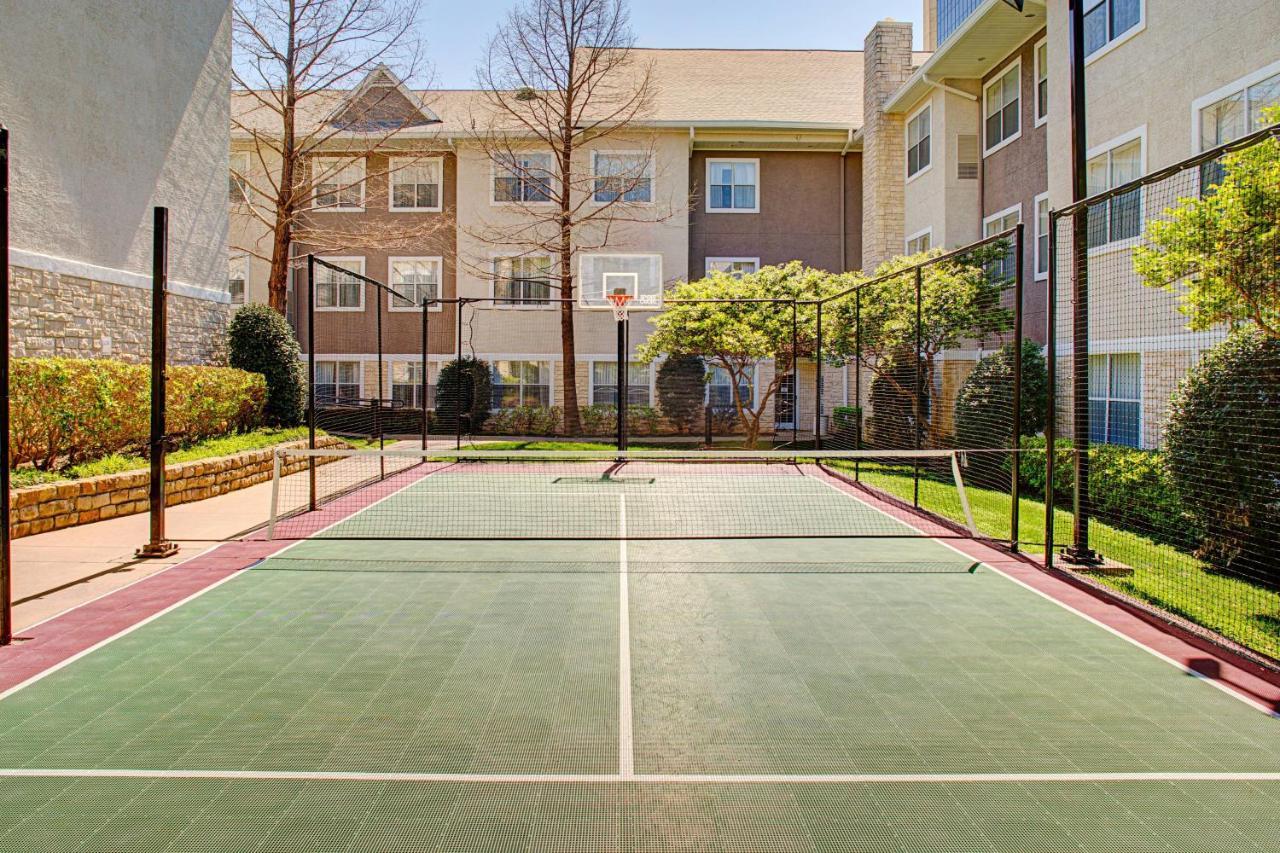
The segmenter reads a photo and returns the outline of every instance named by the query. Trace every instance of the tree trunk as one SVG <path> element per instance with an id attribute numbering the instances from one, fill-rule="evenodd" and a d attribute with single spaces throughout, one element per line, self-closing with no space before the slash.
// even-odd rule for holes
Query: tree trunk
<path id="1" fill-rule="evenodd" d="M 562 374 L 564 391 L 563 410 L 563 427 L 566 435 L 576 436 L 581 433 L 580 417 L 577 393 L 573 306 L 573 302 L 560 302 L 561 316 Z M 568 291 L 561 289 L 562 297 Z"/>
<path id="2" fill-rule="evenodd" d="M 291 230 L 288 223 L 280 220 L 281 214 L 277 213 L 277 223 L 274 230 L 270 273 L 268 281 L 269 306 L 283 315 L 286 311 L 289 262 L 289 253 L 291 245 Z"/>

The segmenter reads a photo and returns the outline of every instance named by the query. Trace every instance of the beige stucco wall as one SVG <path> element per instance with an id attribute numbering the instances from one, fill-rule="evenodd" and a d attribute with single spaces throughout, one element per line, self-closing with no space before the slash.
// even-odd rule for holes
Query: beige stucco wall
<path id="1" fill-rule="evenodd" d="M 979 181 L 975 179 L 962 180 L 957 177 L 957 137 L 962 134 L 975 135 L 980 133 L 978 104 L 959 95 L 936 88 L 910 108 L 904 117 L 912 116 L 928 102 L 931 107 L 931 168 L 904 183 L 904 240 L 926 229 L 932 229 L 932 246 L 949 248 L 967 244 L 979 238 L 981 229 L 979 210 Z M 948 79 L 947 84 L 954 88 L 977 91 L 977 81 Z"/>

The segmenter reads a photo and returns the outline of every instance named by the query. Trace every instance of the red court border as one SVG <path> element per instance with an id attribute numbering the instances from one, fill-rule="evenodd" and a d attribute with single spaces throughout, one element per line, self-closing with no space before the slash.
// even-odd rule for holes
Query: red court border
<path id="1" fill-rule="evenodd" d="M 908 523 L 926 534 L 941 537 L 944 544 L 1105 627 L 1195 676 L 1209 681 L 1273 716 L 1280 717 L 1280 676 L 1172 624 L 1165 622 L 1097 589 L 976 540 L 955 537 L 955 531 L 905 507 L 879 497 L 813 465 L 805 465 L 807 473 L 898 520 Z M 0 649 L 0 694 L 41 675 L 293 544 L 277 540 L 267 541 L 260 532 L 254 538 L 225 544 L 21 631 L 13 645 Z M 364 488 L 326 504 L 323 511 L 290 518 L 291 537 L 314 533 L 352 515 L 441 467 L 418 467 L 387 477 L 377 490 Z"/>

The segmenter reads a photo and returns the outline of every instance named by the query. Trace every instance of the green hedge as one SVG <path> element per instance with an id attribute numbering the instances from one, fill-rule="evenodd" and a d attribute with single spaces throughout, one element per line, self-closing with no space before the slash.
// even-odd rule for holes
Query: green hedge
<path id="1" fill-rule="evenodd" d="M 280 313 L 266 305 L 250 304 L 239 309 L 233 316 L 228 328 L 228 359 L 231 367 L 263 375 L 268 391 L 264 420 L 271 425 L 287 427 L 302 424 L 307 398 L 305 369 L 301 361 L 299 345 L 289 324 Z"/>
<path id="2" fill-rule="evenodd" d="M 11 389 L 10 468 L 28 463 L 46 471 L 124 451 L 141 451 L 146 447 L 149 433 L 149 366 L 103 359 L 21 358 L 12 361 Z M 226 367 L 177 366 L 168 368 L 168 433 L 177 443 L 255 428 L 261 424 L 267 387 L 261 375 Z"/>

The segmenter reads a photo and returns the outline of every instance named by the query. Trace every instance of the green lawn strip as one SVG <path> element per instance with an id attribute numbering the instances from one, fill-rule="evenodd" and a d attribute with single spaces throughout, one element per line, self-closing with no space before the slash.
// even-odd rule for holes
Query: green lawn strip
<path id="1" fill-rule="evenodd" d="M 1099 582 L 1220 633 L 1226 637 L 1273 658 L 1280 658 L 1280 593 L 1234 577 L 1210 572 L 1207 564 L 1172 547 L 1095 520 L 1090 524 L 1090 545 L 1105 556 L 1135 569 L 1130 577 L 1095 576 Z M 1006 492 L 969 486 L 966 491 L 977 528 L 984 534 L 1001 541 L 1010 538 L 1010 497 Z M 964 523 L 954 485 L 921 478 L 921 507 L 958 523 Z M 911 475 L 864 462 L 861 466 L 860 481 L 909 502 L 914 494 Z M 1025 551 L 1044 544 L 1044 505 L 1041 501 L 1023 498 L 1020 502 L 1019 531 Z M 1072 514 L 1057 508 L 1054 515 L 1055 544 L 1064 545 L 1071 541 Z M 830 467 L 853 471 L 853 462 L 829 460 Z"/>

